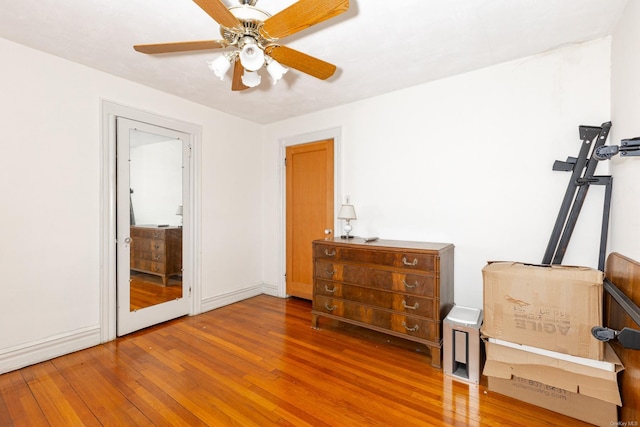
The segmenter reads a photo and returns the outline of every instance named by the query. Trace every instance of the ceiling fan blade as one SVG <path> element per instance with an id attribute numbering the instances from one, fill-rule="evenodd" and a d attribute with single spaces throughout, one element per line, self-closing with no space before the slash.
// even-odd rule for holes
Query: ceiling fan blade
<path id="1" fill-rule="evenodd" d="M 224 27 L 231 29 L 235 29 L 242 30 L 243 25 L 228 9 L 221 0 L 194 0 L 194 2 L 219 24 Z"/>
<path id="2" fill-rule="evenodd" d="M 272 45 L 265 48 L 265 53 L 277 61 L 286 66 L 296 69 L 319 79 L 324 80 L 332 76 L 336 70 L 336 66 L 285 46 L 277 45 Z"/>
<path id="3" fill-rule="evenodd" d="M 347 11 L 349 7 L 349 0 L 300 0 L 269 18 L 265 21 L 261 31 L 265 37 L 272 39 L 280 39 L 300 31 Z"/>
<path id="4" fill-rule="evenodd" d="M 155 54 L 177 52 L 214 49 L 223 48 L 228 46 L 227 42 L 223 40 L 205 40 L 201 41 L 176 42 L 153 44 L 147 44 L 135 45 L 134 49 L 139 52 L 147 54 Z"/>
<path id="5" fill-rule="evenodd" d="M 232 91 L 241 91 L 249 88 L 242 82 L 242 77 L 244 70 L 239 60 L 236 60 L 234 67 L 233 73 L 232 86 Z"/>

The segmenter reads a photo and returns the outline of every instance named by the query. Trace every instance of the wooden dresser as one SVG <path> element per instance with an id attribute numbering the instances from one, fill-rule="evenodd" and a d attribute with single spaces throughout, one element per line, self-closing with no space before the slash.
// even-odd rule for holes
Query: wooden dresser
<path id="1" fill-rule="evenodd" d="M 169 277 L 182 272 L 182 227 L 159 227 L 131 226 L 130 230 L 131 242 L 131 251 L 130 266 L 131 270 L 157 275 L 162 277 L 162 282 L 165 287 L 168 283 Z"/>
<path id="2" fill-rule="evenodd" d="M 382 240 L 366 243 L 362 238 L 344 239 L 338 237 L 313 241 L 314 271 L 314 284 L 312 306 L 312 328 L 318 328 L 318 316 L 324 316 L 425 344 L 430 349 L 432 366 L 441 368 L 442 322 L 454 303 L 453 275 L 454 271 L 454 248 L 453 244 Z"/>

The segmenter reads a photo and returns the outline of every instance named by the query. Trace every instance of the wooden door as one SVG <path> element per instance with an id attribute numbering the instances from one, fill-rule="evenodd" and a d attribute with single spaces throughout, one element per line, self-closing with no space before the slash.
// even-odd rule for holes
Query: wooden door
<path id="1" fill-rule="evenodd" d="M 333 139 L 286 147 L 286 291 L 288 295 L 308 299 L 312 298 L 313 275 L 312 240 L 326 237 L 325 230 L 333 230 L 334 206 L 334 149 Z"/>

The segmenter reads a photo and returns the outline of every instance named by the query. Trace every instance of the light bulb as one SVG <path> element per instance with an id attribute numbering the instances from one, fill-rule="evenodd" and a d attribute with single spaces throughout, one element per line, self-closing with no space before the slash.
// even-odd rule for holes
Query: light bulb
<path id="1" fill-rule="evenodd" d="M 247 70 L 252 71 L 256 71 L 261 68 L 264 64 L 265 59 L 263 51 L 254 43 L 246 43 L 243 47 L 240 53 L 240 60 L 243 67 Z"/>

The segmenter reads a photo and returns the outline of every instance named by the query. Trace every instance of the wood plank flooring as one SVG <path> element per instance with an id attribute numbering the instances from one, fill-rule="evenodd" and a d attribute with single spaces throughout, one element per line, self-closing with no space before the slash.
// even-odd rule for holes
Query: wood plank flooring
<path id="1" fill-rule="evenodd" d="M 487 391 L 485 387 L 469 385 L 450 379 L 431 366 L 427 349 L 414 343 L 321 318 L 319 331 L 311 328 L 310 302 L 297 299 L 282 299 L 263 295 L 196 316 L 182 318 L 135 333 L 108 343 L 5 374 L 0 376 L 0 426 L 302 426 L 488 426 L 587 425 L 576 420 Z"/>
<path id="2" fill-rule="evenodd" d="M 132 311 L 169 301 L 182 297 L 182 281 L 180 276 L 170 276 L 167 287 L 162 285 L 162 277 L 154 275 L 131 271 L 130 294 L 130 310 Z"/>

